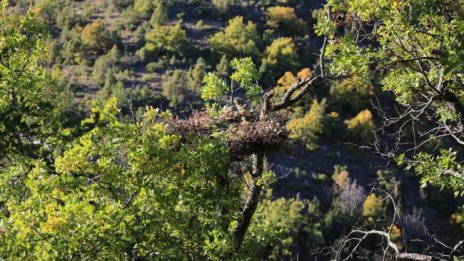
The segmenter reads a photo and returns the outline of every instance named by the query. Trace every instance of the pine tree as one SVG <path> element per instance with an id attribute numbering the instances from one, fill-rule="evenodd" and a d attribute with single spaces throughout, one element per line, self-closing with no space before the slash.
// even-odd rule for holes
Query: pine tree
<path id="1" fill-rule="evenodd" d="M 204 59 L 200 57 L 201 58 L 198 58 L 196 63 L 194 67 L 189 70 L 188 75 L 188 84 L 191 90 L 195 91 L 199 91 L 199 89 L 202 85 L 202 80 L 206 73 L 207 67 Z"/>
<path id="2" fill-rule="evenodd" d="M 163 25 L 167 23 L 168 21 L 168 8 L 164 0 L 158 0 L 155 7 L 151 17 L 150 22 L 153 27 L 155 27 L 159 25 Z"/>
<path id="3" fill-rule="evenodd" d="M 225 77 L 229 75 L 230 73 L 230 68 L 229 63 L 230 61 L 228 60 L 226 55 L 223 55 L 219 62 L 216 66 L 216 73 L 220 76 Z"/>

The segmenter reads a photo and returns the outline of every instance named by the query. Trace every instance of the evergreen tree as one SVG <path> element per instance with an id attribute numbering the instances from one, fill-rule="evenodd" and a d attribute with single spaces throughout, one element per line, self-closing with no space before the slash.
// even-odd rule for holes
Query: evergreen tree
<path id="1" fill-rule="evenodd" d="M 226 55 L 223 55 L 220 60 L 218 64 L 216 66 L 216 73 L 220 76 L 225 77 L 230 74 L 230 67 L 229 65 L 230 61 L 228 60 Z"/>
<path id="2" fill-rule="evenodd" d="M 155 7 L 151 17 L 150 22 L 153 27 L 155 27 L 159 25 L 163 25 L 167 23 L 168 21 L 168 8 L 165 2 L 165 0 L 159 0 L 155 3 Z"/>
<path id="3" fill-rule="evenodd" d="M 187 75 L 188 79 L 188 84 L 191 90 L 195 91 L 199 91 L 199 89 L 202 85 L 202 81 L 205 75 L 207 70 L 207 66 L 204 59 L 200 57 L 201 58 L 198 58 L 196 63 L 194 67 L 189 70 Z"/>

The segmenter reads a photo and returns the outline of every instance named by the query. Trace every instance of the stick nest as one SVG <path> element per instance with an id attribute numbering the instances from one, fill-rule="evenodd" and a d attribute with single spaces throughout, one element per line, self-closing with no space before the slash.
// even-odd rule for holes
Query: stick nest
<path id="1" fill-rule="evenodd" d="M 186 138 L 192 135 L 199 135 L 208 136 L 212 138 L 226 138 L 228 144 L 232 159 L 239 159 L 244 156 L 259 152 L 268 152 L 282 149 L 288 137 L 288 132 L 285 128 L 285 118 L 277 115 L 271 115 L 264 119 L 259 119 L 256 113 L 248 111 L 223 111 L 220 116 L 212 117 L 205 111 L 194 111 L 188 119 L 173 118 L 167 121 L 168 125 L 171 132 Z"/>

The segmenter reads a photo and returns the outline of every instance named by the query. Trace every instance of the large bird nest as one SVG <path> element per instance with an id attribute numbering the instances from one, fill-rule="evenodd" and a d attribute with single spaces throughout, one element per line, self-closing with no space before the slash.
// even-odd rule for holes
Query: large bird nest
<path id="1" fill-rule="evenodd" d="M 228 144 L 232 159 L 239 159 L 244 156 L 259 152 L 268 152 L 282 149 L 288 137 L 288 131 L 284 128 L 285 118 L 277 115 L 272 115 L 260 120 L 257 114 L 249 111 L 223 111 L 220 116 L 214 117 L 210 116 L 206 111 L 194 111 L 188 119 L 173 118 L 167 122 L 171 132 L 186 138 L 192 135 L 198 135 L 209 136 L 212 138 L 226 138 Z"/>

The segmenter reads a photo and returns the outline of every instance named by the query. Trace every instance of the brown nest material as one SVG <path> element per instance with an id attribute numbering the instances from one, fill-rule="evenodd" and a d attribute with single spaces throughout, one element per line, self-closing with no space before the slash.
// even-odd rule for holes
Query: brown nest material
<path id="1" fill-rule="evenodd" d="M 232 156 L 248 155 L 253 153 L 262 152 L 267 152 L 275 150 L 280 150 L 288 137 L 288 132 L 277 119 L 269 119 L 265 120 L 261 120 L 256 122 L 248 122 L 246 121 L 242 122 L 236 126 L 227 130 L 227 139 L 230 151 Z"/>
<path id="2" fill-rule="evenodd" d="M 230 111 L 222 113 L 219 117 L 212 117 L 205 111 L 194 111 L 188 119 L 173 118 L 167 122 L 171 132 L 180 135 L 185 138 L 192 135 L 200 135 L 209 136 L 213 138 L 218 137 L 217 135 L 210 135 L 217 132 L 223 133 L 227 140 L 232 159 L 239 159 L 243 156 L 259 152 L 267 152 L 276 150 L 280 150 L 288 139 L 288 132 L 285 128 L 285 118 L 283 117 L 274 115 L 260 120 L 256 115 L 249 111 L 240 112 L 238 111 Z"/>

